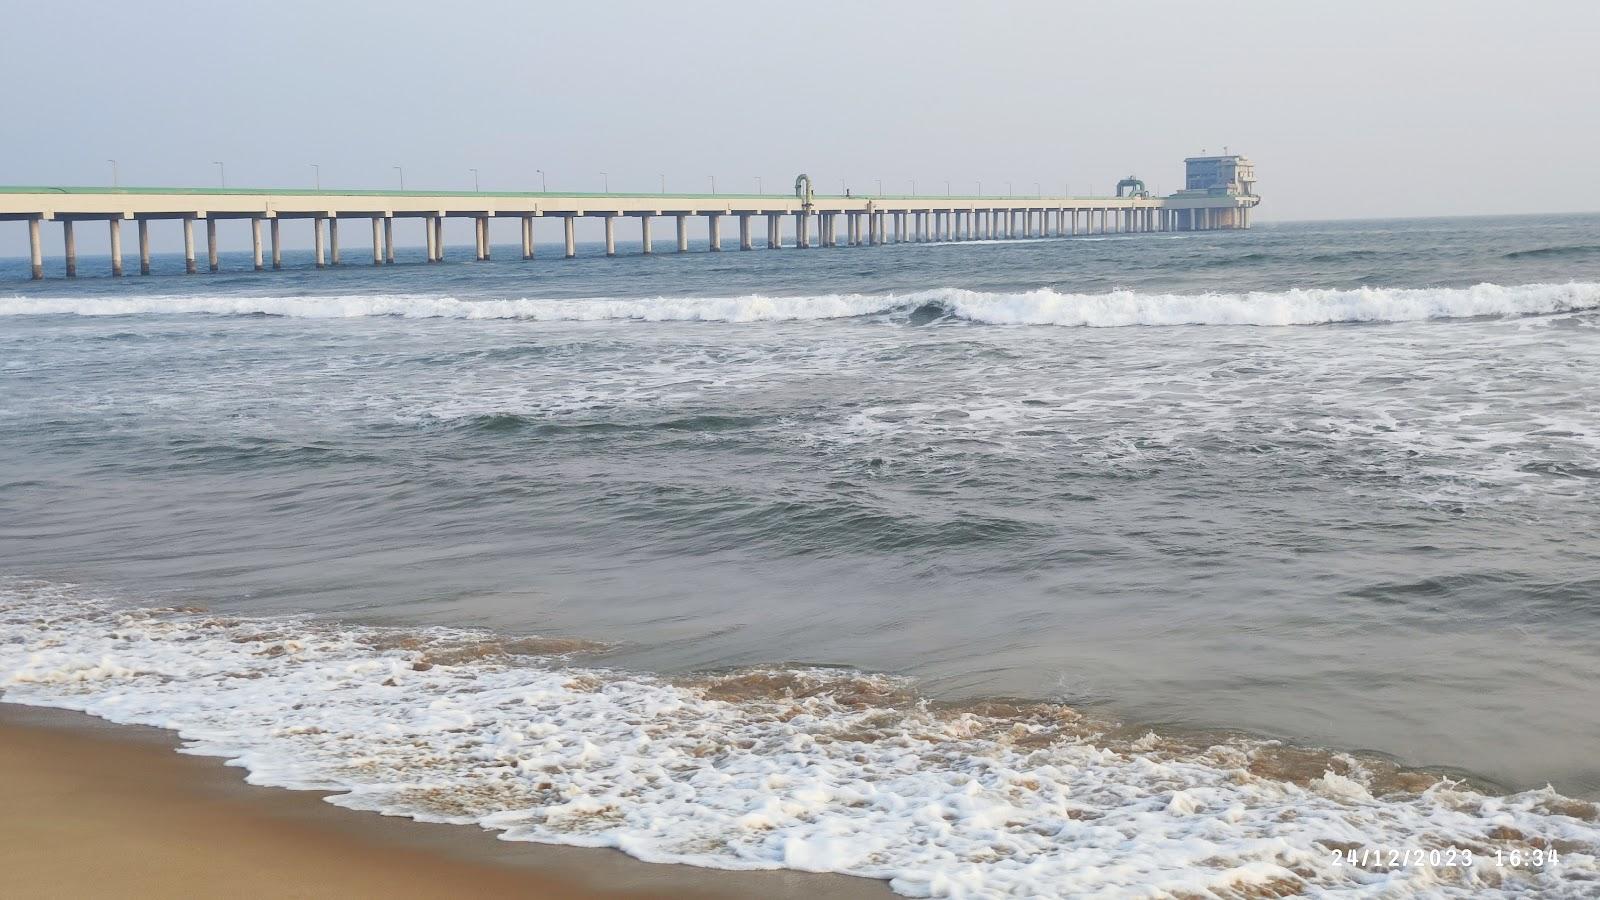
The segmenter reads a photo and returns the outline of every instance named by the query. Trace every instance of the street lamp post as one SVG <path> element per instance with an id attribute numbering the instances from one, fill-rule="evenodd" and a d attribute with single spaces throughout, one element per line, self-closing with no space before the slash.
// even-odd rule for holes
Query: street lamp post
<path id="1" fill-rule="evenodd" d="M 314 171 L 314 189 L 320 191 L 320 164 L 310 164 Z"/>
<path id="2" fill-rule="evenodd" d="M 1012 182 L 1007 181 L 1008 198 L 1014 197 Z"/>
<path id="3" fill-rule="evenodd" d="M 877 191 L 877 195 L 881 197 L 883 194 L 883 183 L 881 178 L 876 179 Z"/>
<path id="4" fill-rule="evenodd" d="M 476 168 L 471 168 L 468 170 L 472 173 L 474 186 L 474 193 L 478 193 L 482 191 L 480 189 L 479 170 Z"/>
<path id="5" fill-rule="evenodd" d="M 951 196 L 951 182 L 948 180 L 945 181 L 947 191 L 946 189 L 947 198 Z"/>
<path id="6" fill-rule="evenodd" d="M 538 174 L 541 181 L 541 192 L 547 192 L 546 179 L 545 172 L 541 169 L 536 169 L 536 174 Z"/>
<path id="7" fill-rule="evenodd" d="M 710 184 L 710 191 L 712 195 L 716 195 L 716 180 L 714 175 L 709 175 L 708 177 Z"/>
<path id="8" fill-rule="evenodd" d="M 225 166 L 223 162 L 219 161 L 214 161 L 213 164 L 217 166 L 219 170 L 219 186 L 224 188 L 226 187 L 225 170 Z"/>
<path id="9" fill-rule="evenodd" d="M 1036 188 L 1036 197 L 1042 197 L 1042 189 L 1040 183 L 1036 182 L 1035 186 Z"/>
<path id="10" fill-rule="evenodd" d="M 757 175 L 759 176 L 755 176 L 756 187 L 758 195 L 763 193 L 762 180 L 761 176 Z"/>
<path id="11" fill-rule="evenodd" d="M 666 177 L 664 173 L 658 173 L 660 180 L 660 193 L 664 195 L 666 194 Z"/>
<path id="12" fill-rule="evenodd" d="M 112 176 L 112 184 L 113 188 L 119 187 L 119 181 L 118 164 L 116 160 L 112 159 L 106 160 L 110 164 Z"/>
<path id="13" fill-rule="evenodd" d="M 914 179 L 910 180 L 911 191 L 911 195 L 914 197 L 916 194 L 916 183 Z"/>
<path id="14" fill-rule="evenodd" d="M 603 193 L 609 193 L 609 188 L 608 173 L 602 171 L 600 174 L 602 178 L 603 186 Z"/>
<path id="15" fill-rule="evenodd" d="M 399 166 L 394 166 L 392 167 L 398 174 L 399 186 L 399 190 L 403 192 L 405 190 L 405 186 L 403 168 Z"/>
<path id="16" fill-rule="evenodd" d="M 976 182 L 976 194 L 981 197 L 982 194 L 982 184 L 981 180 Z"/>

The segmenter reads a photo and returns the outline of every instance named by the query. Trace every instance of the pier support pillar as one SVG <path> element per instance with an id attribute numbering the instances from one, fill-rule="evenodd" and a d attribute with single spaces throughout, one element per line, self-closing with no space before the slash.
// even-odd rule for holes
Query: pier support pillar
<path id="1" fill-rule="evenodd" d="M 335 216 L 328 219 L 330 264 L 336 266 L 341 265 L 341 258 L 339 232 L 339 219 Z"/>
<path id="2" fill-rule="evenodd" d="M 564 250 L 564 258 L 570 259 L 575 257 L 575 215 L 569 214 L 563 216 Z"/>
<path id="3" fill-rule="evenodd" d="M 708 215 L 709 247 L 710 252 L 720 252 L 722 248 L 721 245 L 721 234 L 720 223 L 721 215 L 713 213 Z"/>
<path id="4" fill-rule="evenodd" d="M 648 214 L 640 215 L 641 233 L 641 243 L 643 255 L 653 255 L 652 226 L 653 215 Z"/>
<path id="5" fill-rule="evenodd" d="M 745 251 L 753 249 L 753 245 L 750 228 L 751 222 L 751 215 L 742 213 L 738 217 L 739 222 L 740 250 Z"/>
<path id="6" fill-rule="evenodd" d="M 121 234 L 121 218 L 111 218 L 108 223 L 111 263 L 111 272 L 113 277 L 122 277 L 124 273 Z"/>
<path id="7" fill-rule="evenodd" d="M 151 271 L 151 258 L 149 237 L 148 220 L 142 218 L 137 220 L 137 237 L 139 246 L 140 268 L 140 275 L 149 275 Z"/>
<path id="8" fill-rule="evenodd" d="M 194 216 L 185 216 L 182 220 L 183 241 L 185 262 L 185 274 L 195 274 L 197 270 L 193 226 L 195 220 Z"/>
<path id="9" fill-rule="evenodd" d="M 30 271 L 32 280 L 39 280 L 43 278 L 41 227 L 41 218 L 33 217 L 27 220 L 28 224 L 30 251 Z"/>
<path id="10" fill-rule="evenodd" d="M 608 213 L 603 216 L 605 249 L 605 254 L 608 258 L 616 256 L 615 242 L 615 215 Z"/>
<path id="11" fill-rule="evenodd" d="M 383 265 L 382 228 L 383 219 L 379 216 L 372 216 L 371 220 L 372 240 L 372 263 L 375 267 Z"/>
<path id="12" fill-rule="evenodd" d="M 446 216 L 442 214 L 434 218 L 435 236 L 435 246 L 437 261 L 443 262 L 446 255 L 445 235 L 444 230 Z"/>
<path id="13" fill-rule="evenodd" d="M 384 261 L 386 265 L 394 264 L 395 260 L 393 233 L 393 217 L 386 214 L 383 218 L 383 229 Z"/>
<path id="14" fill-rule="evenodd" d="M 425 228 L 425 258 L 428 263 L 436 263 L 437 256 L 435 244 L 437 235 L 433 216 L 424 216 L 423 221 Z"/>
<path id="15" fill-rule="evenodd" d="M 522 259 L 527 260 L 534 259 L 535 251 L 533 237 L 533 217 L 525 214 L 521 219 L 522 253 Z"/>
<path id="16" fill-rule="evenodd" d="M 795 213 L 795 222 L 796 248 L 801 249 L 806 249 L 809 245 L 807 230 L 808 222 L 808 217 L 806 213 L 802 211 Z"/>
<path id="17" fill-rule="evenodd" d="M 274 216 L 270 220 L 269 231 L 272 268 L 277 271 L 282 268 L 281 239 L 280 234 L 280 220 Z"/>
<path id="18" fill-rule="evenodd" d="M 681 213 L 675 215 L 675 226 L 676 248 L 676 253 L 684 253 L 688 251 L 687 219 L 687 215 Z"/>
<path id="19" fill-rule="evenodd" d="M 324 268 L 326 264 L 325 253 L 324 217 L 318 216 L 313 218 L 314 232 L 314 257 L 315 267 L 319 269 Z"/>
<path id="20" fill-rule="evenodd" d="M 766 215 L 767 223 L 767 249 L 778 249 L 781 245 L 781 218 L 778 214 L 770 213 Z"/>
<path id="21" fill-rule="evenodd" d="M 77 277 L 77 260 L 74 223 L 71 219 L 62 220 L 66 277 L 71 278 Z"/>
<path id="22" fill-rule="evenodd" d="M 475 258 L 479 261 L 489 260 L 488 241 L 488 221 L 486 217 L 478 216 L 474 218 L 475 232 Z"/>
<path id="23" fill-rule="evenodd" d="M 219 259 L 217 235 L 217 220 L 209 217 L 206 220 L 208 263 L 208 272 L 213 273 L 219 272 Z"/>
<path id="24" fill-rule="evenodd" d="M 263 244 L 261 226 L 262 220 L 258 217 L 252 217 L 250 221 L 253 270 L 258 271 L 263 271 Z"/>

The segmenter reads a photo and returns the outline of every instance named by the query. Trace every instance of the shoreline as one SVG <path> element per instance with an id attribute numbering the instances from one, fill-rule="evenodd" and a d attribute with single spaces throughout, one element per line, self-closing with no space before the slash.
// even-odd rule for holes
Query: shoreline
<path id="1" fill-rule="evenodd" d="M 0 861 L 12 889 L 27 897 L 117 896 L 134 898 L 205 894 L 239 897 L 443 897 L 463 894 L 592 900 L 680 897 L 731 898 L 759 896 L 771 900 L 814 897 L 885 898 L 894 896 L 884 881 L 783 870 L 744 872 L 642 862 L 615 850 L 499 840 L 493 832 L 473 827 L 429 823 L 346 809 L 322 801 L 328 793 L 257 787 L 244 782 L 245 771 L 217 757 L 182 754 L 177 735 L 158 728 L 117 724 L 72 711 L 7 703 L 0 697 L 0 809 Z"/>

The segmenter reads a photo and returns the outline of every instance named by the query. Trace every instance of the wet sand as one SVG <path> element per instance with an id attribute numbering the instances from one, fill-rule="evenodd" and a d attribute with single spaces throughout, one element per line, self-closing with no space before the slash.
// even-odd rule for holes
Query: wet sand
<path id="1" fill-rule="evenodd" d="M 472 827 L 429 824 L 342 809 L 323 802 L 321 793 L 252 787 L 243 782 L 243 771 L 214 758 L 179 755 L 173 735 L 157 729 L 113 725 L 80 714 L 0 703 L 0 862 L 9 895 L 39 898 L 73 897 L 166 898 L 175 896 L 397 898 L 491 897 L 568 898 L 762 897 L 766 900 L 815 897 L 882 898 L 893 896 L 885 884 L 864 879 L 788 872 L 729 872 L 638 862 L 616 851 L 505 842 Z"/>

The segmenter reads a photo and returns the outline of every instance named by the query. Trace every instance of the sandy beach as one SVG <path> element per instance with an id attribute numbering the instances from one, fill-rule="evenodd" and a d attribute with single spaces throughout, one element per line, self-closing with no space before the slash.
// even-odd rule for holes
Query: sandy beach
<path id="1" fill-rule="evenodd" d="M 782 872 L 737 873 L 641 863 L 615 851 L 504 842 L 476 829 L 424 823 L 345 810 L 322 802 L 320 794 L 254 787 L 243 783 L 243 772 L 215 758 L 182 755 L 172 735 L 156 729 L 111 725 L 81 714 L 0 703 L 0 869 L 6 873 L 6 894 L 30 898 L 223 896 L 236 897 L 440 898 L 458 896 L 552 898 L 774 897 L 892 897 L 885 884 L 861 879 Z"/>

